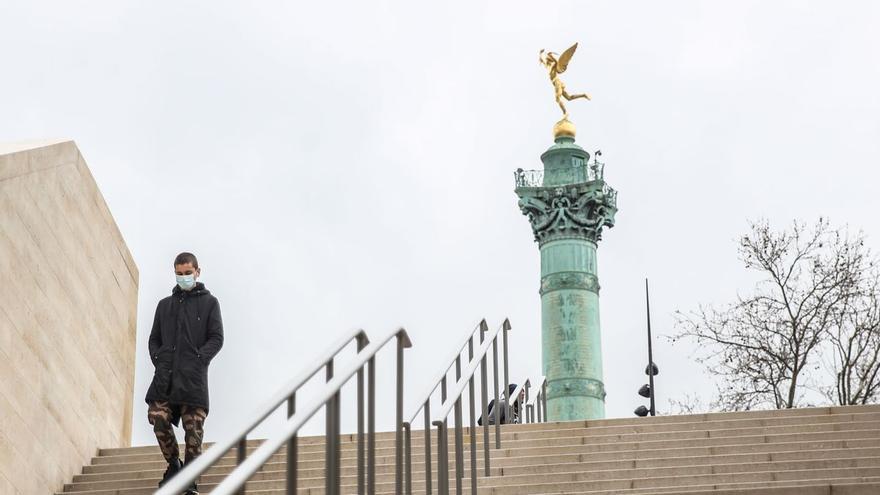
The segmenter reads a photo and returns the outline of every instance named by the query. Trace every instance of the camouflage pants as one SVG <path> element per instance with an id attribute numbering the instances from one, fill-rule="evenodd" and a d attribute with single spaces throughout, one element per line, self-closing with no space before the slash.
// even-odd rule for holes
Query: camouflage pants
<path id="1" fill-rule="evenodd" d="M 174 457 L 179 458 L 179 450 L 172 424 L 173 412 L 172 405 L 165 401 L 154 401 L 149 404 L 148 413 L 148 419 L 154 430 L 158 443 L 166 461 L 170 462 Z M 185 463 L 188 464 L 202 453 L 203 427 L 207 413 L 204 408 L 180 405 L 180 416 L 185 433 Z"/>

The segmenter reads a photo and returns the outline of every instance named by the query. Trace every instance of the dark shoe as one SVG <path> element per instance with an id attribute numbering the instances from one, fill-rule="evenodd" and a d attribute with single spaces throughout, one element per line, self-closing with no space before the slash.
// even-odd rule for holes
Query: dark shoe
<path id="1" fill-rule="evenodd" d="M 184 493 L 184 495 L 199 495 L 198 489 L 196 481 L 193 481 Z"/>
<path id="2" fill-rule="evenodd" d="M 182 469 L 181 461 L 177 458 L 170 461 L 161 481 L 159 483 L 159 487 L 161 487 Z"/>

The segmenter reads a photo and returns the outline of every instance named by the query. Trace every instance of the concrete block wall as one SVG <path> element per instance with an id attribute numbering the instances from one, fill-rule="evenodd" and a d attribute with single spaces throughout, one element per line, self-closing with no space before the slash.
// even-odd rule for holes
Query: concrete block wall
<path id="1" fill-rule="evenodd" d="M 131 433 L 138 270 L 87 165 L 73 141 L 0 145 L 0 493 L 29 495 L 58 491 L 102 446 L 129 446 Z"/>

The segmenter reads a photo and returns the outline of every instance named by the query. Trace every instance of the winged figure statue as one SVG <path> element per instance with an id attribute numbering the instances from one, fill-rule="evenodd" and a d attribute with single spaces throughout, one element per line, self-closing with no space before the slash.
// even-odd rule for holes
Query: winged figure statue
<path id="1" fill-rule="evenodd" d="M 563 120 L 568 119 L 568 113 L 564 103 L 563 99 L 569 101 L 580 98 L 584 98 L 590 101 L 590 96 L 584 93 L 571 95 L 566 91 L 564 83 L 559 79 L 559 75 L 565 72 L 571 59 L 574 54 L 578 44 L 576 43 L 559 55 L 542 49 L 539 55 L 540 63 L 548 69 L 550 79 L 554 87 L 556 101 L 563 112 Z"/>

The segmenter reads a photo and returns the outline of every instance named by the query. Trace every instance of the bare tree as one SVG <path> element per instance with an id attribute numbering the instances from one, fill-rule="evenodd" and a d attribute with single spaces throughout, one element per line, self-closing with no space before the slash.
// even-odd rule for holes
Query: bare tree
<path id="1" fill-rule="evenodd" d="M 859 297 L 851 299 L 840 311 L 836 325 L 829 330 L 829 345 L 832 351 L 832 369 L 835 379 L 833 385 L 825 387 L 826 397 L 839 405 L 858 405 L 876 401 L 880 392 L 880 280 L 873 269 L 867 272 Z"/>
<path id="2" fill-rule="evenodd" d="M 704 413 L 709 411 L 712 405 L 706 405 L 701 397 L 694 394 L 685 393 L 682 399 L 668 399 L 669 405 L 668 409 L 672 414 L 679 415 L 687 415 Z"/>
<path id="3" fill-rule="evenodd" d="M 790 408 L 805 404 L 813 383 L 823 382 L 811 372 L 821 367 L 819 354 L 826 343 L 837 341 L 840 354 L 835 366 L 843 375 L 841 387 L 848 390 L 855 384 L 856 395 L 843 393 L 847 400 L 877 391 L 876 358 L 872 367 L 865 367 L 865 356 L 875 349 L 866 337 L 865 305 L 876 308 L 876 292 L 873 296 L 873 307 L 866 303 L 872 297 L 864 288 L 873 264 L 861 235 L 851 238 L 844 229 L 832 229 L 826 220 L 820 219 L 813 227 L 795 221 L 790 228 L 777 232 L 772 230 L 767 221 L 752 222 L 748 233 L 739 239 L 739 255 L 746 268 L 760 273 L 763 277 L 751 295 L 738 297 L 736 302 L 721 308 L 705 307 L 690 313 L 677 312 L 677 332 L 672 341 L 683 338 L 694 339 L 700 346 L 696 358 L 713 374 L 722 378 L 716 404 L 726 410 L 745 410 L 763 407 Z M 847 327 L 842 322 L 857 315 Z M 850 337 L 853 332 L 860 335 L 853 342 Z"/>

